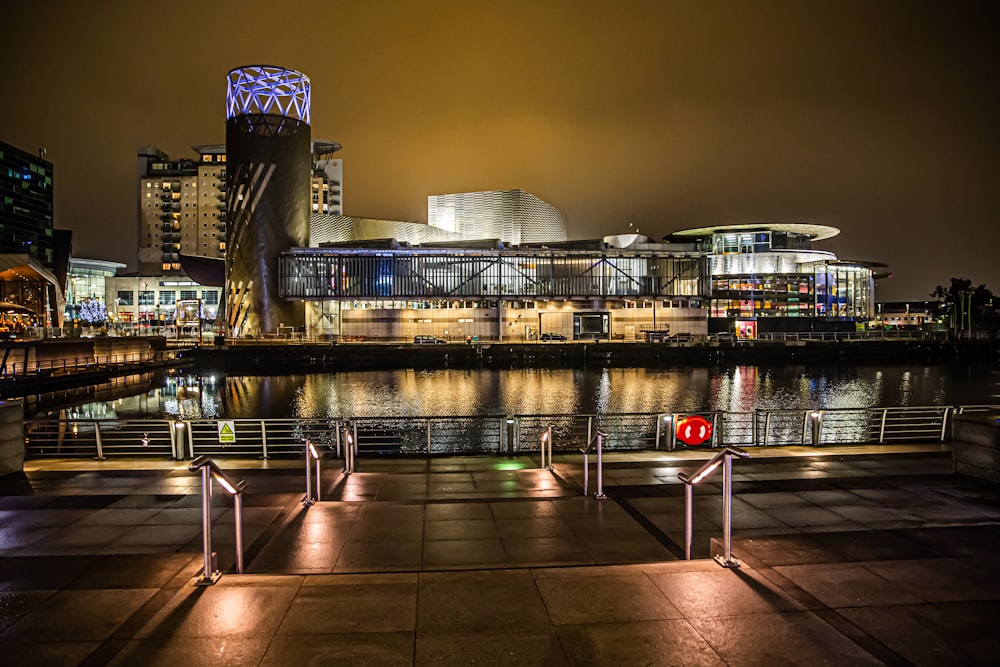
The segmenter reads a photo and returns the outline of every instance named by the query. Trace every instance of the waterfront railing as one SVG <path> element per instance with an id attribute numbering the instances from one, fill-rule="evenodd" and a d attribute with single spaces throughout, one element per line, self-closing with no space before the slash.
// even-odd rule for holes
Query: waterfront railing
<path id="1" fill-rule="evenodd" d="M 183 460 L 205 455 L 252 458 L 299 457 L 306 440 L 341 457 L 345 438 L 350 435 L 359 456 L 398 455 L 463 455 L 481 454 L 514 455 L 539 451 L 542 433 L 550 433 L 552 452 L 577 452 L 591 442 L 597 432 L 606 433 L 605 451 L 641 451 L 801 445 L 818 446 L 857 444 L 942 443 L 949 438 L 953 414 L 1000 410 L 1000 405 L 967 405 L 793 410 L 757 410 L 750 412 L 551 414 L 290 419 L 175 420 L 163 419 L 85 419 L 29 420 L 24 425 L 27 458 L 67 458 L 150 457 Z M 703 428 L 704 441 L 696 442 L 678 431 L 682 423 L 696 417 Z"/>

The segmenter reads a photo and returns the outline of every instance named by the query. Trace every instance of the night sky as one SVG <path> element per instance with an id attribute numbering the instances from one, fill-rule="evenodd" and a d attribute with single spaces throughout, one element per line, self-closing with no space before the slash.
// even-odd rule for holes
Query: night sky
<path id="1" fill-rule="evenodd" d="M 192 145 L 224 143 L 226 72 L 237 66 L 264 63 L 297 69 L 312 78 L 312 136 L 344 145 L 344 211 L 350 215 L 426 222 L 427 195 L 490 189 L 522 188 L 564 210 L 571 239 L 629 232 L 629 222 L 654 239 L 687 227 L 766 221 L 802 222 L 838 226 L 842 235 L 817 245 L 842 257 L 887 262 L 894 277 L 879 283 L 878 300 L 926 299 L 934 286 L 960 275 L 1000 292 L 1000 69 L 997 3 L 905 0 L 688 2 L 559 0 L 509 1 L 142 2 L 76 1 L 6 3 L 2 11 L 0 139 L 31 152 L 44 145 L 55 168 L 56 228 L 73 229 L 75 256 L 135 263 L 136 147 L 155 144 L 173 157 L 194 157 Z"/>

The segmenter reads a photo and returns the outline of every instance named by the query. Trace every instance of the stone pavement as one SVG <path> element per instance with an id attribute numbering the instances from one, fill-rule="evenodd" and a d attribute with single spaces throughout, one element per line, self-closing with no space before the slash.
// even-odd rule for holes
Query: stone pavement
<path id="1" fill-rule="evenodd" d="M 200 479 L 175 462 L 29 461 L 26 475 L 0 480 L 0 640 L 6 665 L 555 665 L 996 664 L 1000 635 L 993 630 L 1000 608 L 1000 588 L 995 573 L 1000 561 L 1000 487 L 952 474 L 950 452 L 935 447 L 753 449 L 751 459 L 734 463 L 734 553 L 743 567 L 726 570 L 710 560 L 678 561 L 683 537 L 683 490 L 676 472 L 697 469 L 706 452 L 610 454 L 604 469 L 606 501 L 580 495 L 580 457 L 557 455 L 554 472 L 540 470 L 531 458 L 360 459 L 358 472 L 346 478 L 327 460 L 321 502 L 305 508 L 302 461 L 219 461 L 222 468 L 248 481 L 244 513 L 246 575 L 227 574 L 213 587 L 192 585 L 201 568 Z M 709 539 L 721 535 L 719 474 L 698 486 L 694 504 L 696 556 L 707 556 Z M 232 503 L 227 495 L 215 493 L 213 543 L 225 572 L 234 562 Z"/>

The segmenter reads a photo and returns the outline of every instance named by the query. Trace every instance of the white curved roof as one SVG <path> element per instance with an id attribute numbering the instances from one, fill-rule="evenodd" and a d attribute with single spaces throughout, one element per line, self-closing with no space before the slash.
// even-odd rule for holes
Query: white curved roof
<path id="1" fill-rule="evenodd" d="M 802 223 L 744 223 L 740 224 L 722 225 L 684 230 L 672 233 L 673 236 L 696 237 L 702 237 L 722 233 L 744 231 L 770 231 L 787 232 L 799 234 L 808 234 L 813 241 L 824 240 L 840 234 L 840 229 L 830 226 Z"/>

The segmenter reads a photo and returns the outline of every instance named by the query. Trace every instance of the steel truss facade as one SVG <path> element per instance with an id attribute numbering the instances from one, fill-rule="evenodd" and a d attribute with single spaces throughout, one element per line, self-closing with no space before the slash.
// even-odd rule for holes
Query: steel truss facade
<path id="1" fill-rule="evenodd" d="M 333 300 L 349 298 L 443 298 L 497 296 L 516 298 L 630 298 L 684 296 L 705 296 L 711 290 L 708 259 L 695 253 L 668 253 L 633 251 L 563 251 L 543 249 L 483 251 L 408 249 L 393 250 L 300 248 L 281 254 L 279 268 L 279 296 L 296 300 Z"/>

